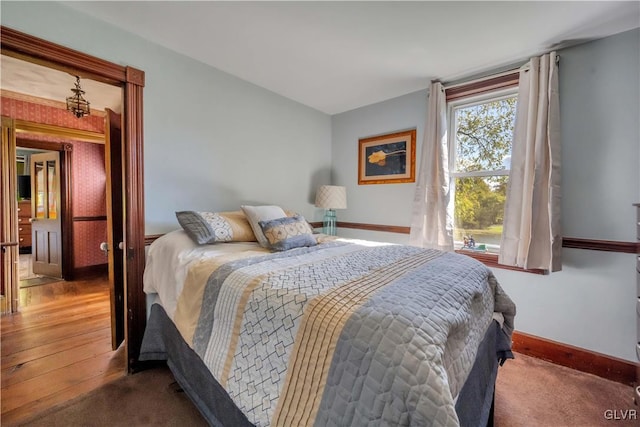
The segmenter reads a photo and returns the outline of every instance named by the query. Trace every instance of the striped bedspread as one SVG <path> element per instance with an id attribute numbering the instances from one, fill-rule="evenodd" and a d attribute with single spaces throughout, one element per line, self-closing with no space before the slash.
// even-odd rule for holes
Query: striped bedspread
<path id="1" fill-rule="evenodd" d="M 334 241 L 311 247 L 270 254 L 248 251 L 201 261 L 191 267 L 173 319 L 180 332 L 251 422 L 258 426 L 403 425 L 446 426 L 459 424 L 453 403 L 472 368 L 478 346 L 496 309 L 504 314 L 506 331 L 511 332 L 515 308 L 486 266 L 466 256 L 399 245 L 371 245 Z"/>

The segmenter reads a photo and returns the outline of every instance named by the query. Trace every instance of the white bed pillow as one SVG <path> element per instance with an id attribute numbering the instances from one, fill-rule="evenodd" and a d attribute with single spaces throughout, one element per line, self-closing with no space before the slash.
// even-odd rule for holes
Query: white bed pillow
<path id="1" fill-rule="evenodd" d="M 256 239 L 261 246 L 265 248 L 269 248 L 269 243 L 263 232 L 259 222 L 262 221 L 268 221 L 285 217 L 287 216 L 285 212 L 281 207 L 273 205 L 257 206 L 252 206 L 242 205 L 241 208 L 245 215 L 255 235 Z"/>

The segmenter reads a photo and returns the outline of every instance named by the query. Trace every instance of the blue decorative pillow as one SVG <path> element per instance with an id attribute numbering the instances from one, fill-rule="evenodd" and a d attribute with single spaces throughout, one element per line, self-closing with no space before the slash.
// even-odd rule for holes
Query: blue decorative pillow
<path id="1" fill-rule="evenodd" d="M 285 217 L 267 221 L 258 221 L 262 231 L 268 242 L 268 248 L 277 251 L 282 251 L 300 247 L 314 246 L 318 243 L 313 235 L 313 231 L 304 217 L 297 215 L 291 217 Z"/>

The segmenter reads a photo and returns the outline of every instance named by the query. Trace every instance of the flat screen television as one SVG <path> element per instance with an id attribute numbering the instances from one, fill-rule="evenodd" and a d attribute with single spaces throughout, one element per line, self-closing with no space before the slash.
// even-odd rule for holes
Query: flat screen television
<path id="1" fill-rule="evenodd" d="M 31 199 L 31 188 L 30 175 L 18 175 L 18 199 Z"/>

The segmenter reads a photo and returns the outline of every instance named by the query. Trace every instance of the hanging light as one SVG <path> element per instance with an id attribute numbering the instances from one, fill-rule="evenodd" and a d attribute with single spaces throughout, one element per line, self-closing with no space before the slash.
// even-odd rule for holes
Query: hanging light
<path id="1" fill-rule="evenodd" d="M 79 76 L 76 76 L 75 88 L 70 89 L 75 95 L 66 98 L 67 110 L 72 112 L 78 119 L 86 115 L 90 115 L 90 103 L 86 100 L 82 96 L 85 92 L 81 89 Z"/>

